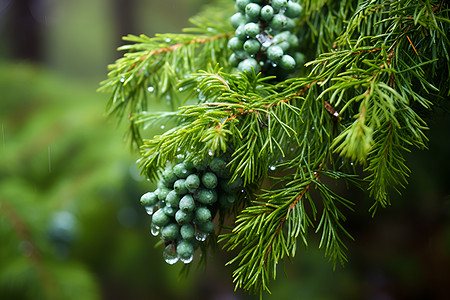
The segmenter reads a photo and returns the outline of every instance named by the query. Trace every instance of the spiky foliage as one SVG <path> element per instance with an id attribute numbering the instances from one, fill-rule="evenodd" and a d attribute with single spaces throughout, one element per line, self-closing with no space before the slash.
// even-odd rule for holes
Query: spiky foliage
<path id="1" fill-rule="evenodd" d="M 179 153 L 195 153 L 197 157 L 203 158 L 232 150 L 230 165 L 234 178 L 242 176 L 249 204 L 237 216 L 234 228 L 219 238 L 229 250 L 240 250 L 230 262 L 238 265 L 233 276 L 237 287 L 257 291 L 269 291 L 269 280 L 276 278 L 276 266 L 283 258 L 295 256 L 298 240 L 307 245 L 309 228 L 321 235 L 320 246 L 334 263 L 347 261 L 345 241 L 352 236 L 342 226 L 353 202 L 335 193 L 332 184 L 335 180 L 366 186 L 374 201 L 372 212 L 389 204 L 389 189 L 398 190 L 405 186 L 409 171 L 403 155 L 413 147 L 426 148 L 426 123 L 421 116 L 449 98 L 449 8 L 445 1 L 301 1 L 304 11 L 294 30 L 304 45 L 301 49 L 309 60 L 306 67 L 282 82 L 259 74 L 233 74 L 226 60 L 229 54 L 224 45 L 232 35 L 226 19 L 221 20 L 218 13 L 213 14 L 217 25 L 214 31 L 198 36 L 170 35 L 173 44 L 164 44 L 159 36 L 151 40 L 146 39 L 126 48 L 131 51 L 113 66 L 109 80 L 103 86 L 114 90 L 109 110 L 121 115 L 129 114 L 131 128 L 151 126 L 163 121 L 175 124 L 169 131 L 142 142 L 140 162 L 142 173 L 152 179 L 157 178 L 159 170 Z M 170 81 L 171 91 L 182 91 L 188 102 L 171 112 L 150 112 L 147 87 L 157 81 Z M 360 164 L 364 170 L 363 175 L 356 173 L 353 164 Z M 132 140 L 141 145 L 140 135 L 132 134 Z M 167 92 L 169 84 L 164 84 L 159 96 Z M 314 189 L 319 193 L 314 198 L 310 192 Z"/>

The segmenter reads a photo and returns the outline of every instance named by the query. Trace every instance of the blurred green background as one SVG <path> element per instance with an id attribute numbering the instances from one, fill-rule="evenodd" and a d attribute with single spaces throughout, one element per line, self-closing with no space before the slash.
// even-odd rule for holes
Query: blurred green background
<path id="1" fill-rule="evenodd" d="M 139 205 L 139 196 L 155 187 L 140 176 L 135 162 L 138 157 L 123 144 L 121 127 L 105 119 L 104 110 L 109 95 L 95 92 L 99 82 L 106 77 L 106 66 L 121 55 L 115 49 L 122 44 L 121 37 L 129 33 L 152 35 L 158 32 L 179 32 L 188 25 L 188 18 L 200 10 L 206 0 L 110 0 L 0 0 L 0 299 L 259 299 L 240 291 L 234 292 L 231 276 L 233 268 L 223 266 L 231 254 L 219 250 L 209 255 L 207 269 L 192 268 L 188 279 L 177 278 L 180 265 L 170 266 L 163 262 L 162 249 L 153 247 L 158 240 L 149 233 L 150 219 Z M 432 114 L 424 115 L 431 128 L 429 150 L 406 154 L 411 171 L 410 183 L 401 195 L 394 195 L 392 207 L 379 211 L 373 220 L 368 210 L 372 202 L 359 191 L 340 189 L 356 202 L 355 212 L 349 212 L 347 227 L 356 240 L 348 242 L 349 263 L 333 271 L 333 266 L 323 256 L 323 251 L 317 249 L 317 237 L 311 234 L 311 246 L 307 249 L 299 248 L 295 260 L 280 265 L 278 279 L 272 283 L 272 293 L 264 299 L 447 299 L 450 289 L 450 182 L 448 177 L 450 148 L 448 111 L 436 107 Z"/>

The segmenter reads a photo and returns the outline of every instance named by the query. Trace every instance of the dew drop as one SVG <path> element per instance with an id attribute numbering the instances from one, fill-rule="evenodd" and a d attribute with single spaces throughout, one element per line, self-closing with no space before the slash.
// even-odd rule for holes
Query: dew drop
<path id="1" fill-rule="evenodd" d="M 353 166 L 354 164 L 355 163 L 351 162 L 350 165 Z"/>
<path id="2" fill-rule="evenodd" d="M 202 242 L 205 241 L 208 235 L 208 233 L 203 232 L 199 231 L 196 231 L 195 234 L 196 241 L 197 240 Z"/>
<path id="3" fill-rule="evenodd" d="M 124 83 L 123 82 L 125 81 L 125 77 L 123 75 L 120 79 L 120 82 Z"/>
<path id="4" fill-rule="evenodd" d="M 274 67 L 277 67 L 277 64 L 276 63 L 272 63 L 273 68 Z"/>
<path id="5" fill-rule="evenodd" d="M 161 129 L 165 129 L 165 125 L 161 125 L 160 127 Z"/>
<path id="6" fill-rule="evenodd" d="M 166 38 L 164 39 L 166 43 L 172 42 L 171 41 L 171 39 L 170 38 Z"/>
<path id="7" fill-rule="evenodd" d="M 290 151 L 293 152 L 294 150 L 294 148 L 290 148 Z"/>
<path id="8" fill-rule="evenodd" d="M 209 150 L 208 153 L 209 156 L 213 156 L 214 154 L 212 150 Z"/>
<path id="9" fill-rule="evenodd" d="M 147 214 L 152 215 L 154 211 L 154 206 L 145 206 L 145 211 L 146 209 Z"/>
<path id="10" fill-rule="evenodd" d="M 153 236 L 157 236 L 160 232 L 160 227 L 156 225 L 152 224 L 151 227 L 151 233 Z"/>
<path id="11" fill-rule="evenodd" d="M 154 87 L 152 86 L 150 86 L 146 89 L 150 92 L 153 92 L 154 91 Z"/>
<path id="12" fill-rule="evenodd" d="M 179 259 L 179 257 L 177 253 L 176 252 L 174 244 L 170 244 L 168 245 L 167 245 L 163 252 L 163 257 L 166 263 L 171 264 L 171 265 L 176 263 Z"/>
<path id="13" fill-rule="evenodd" d="M 270 167 L 269 165 L 269 169 L 272 171 L 275 171 L 276 169 L 276 167 L 272 165 Z"/>
<path id="14" fill-rule="evenodd" d="M 188 257 L 180 257 L 180 259 L 183 263 L 188 264 L 191 262 L 192 262 L 192 261 L 194 257 L 193 253 L 192 255 L 191 255 Z"/>
<path id="15" fill-rule="evenodd" d="M 181 86 L 178 90 L 181 92 L 184 90 L 183 86 L 182 88 Z"/>

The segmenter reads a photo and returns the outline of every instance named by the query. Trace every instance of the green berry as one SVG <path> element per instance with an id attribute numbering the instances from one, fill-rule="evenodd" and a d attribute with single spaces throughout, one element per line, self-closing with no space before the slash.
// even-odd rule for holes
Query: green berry
<path id="1" fill-rule="evenodd" d="M 270 60 L 275 63 L 276 63 L 281 59 L 284 54 L 284 52 L 282 48 L 280 46 L 276 45 L 271 45 L 267 50 L 267 55 Z"/>
<path id="2" fill-rule="evenodd" d="M 183 240 L 179 242 L 177 246 L 176 251 L 179 256 L 183 258 L 188 258 L 192 256 L 194 252 L 194 246 L 189 241 Z"/>
<path id="3" fill-rule="evenodd" d="M 245 11 L 245 7 L 250 3 L 251 3 L 251 0 L 236 0 L 236 6 L 239 10 L 244 11 Z"/>
<path id="4" fill-rule="evenodd" d="M 255 59 L 251 58 L 248 58 L 239 63 L 238 68 L 239 72 L 244 73 L 244 72 L 251 73 L 254 71 L 255 73 L 259 73 L 260 69 L 260 67 L 258 63 Z"/>
<path id="5" fill-rule="evenodd" d="M 228 47 L 232 50 L 236 51 L 238 50 L 242 50 L 243 48 L 244 41 L 241 39 L 235 36 L 236 37 L 232 37 L 228 42 Z"/>
<path id="6" fill-rule="evenodd" d="M 283 56 L 280 61 L 280 67 L 286 70 L 291 70 L 295 68 L 296 64 L 296 63 L 293 57 L 289 55 L 283 55 Z"/>
<path id="7" fill-rule="evenodd" d="M 195 192 L 194 197 L 194 199 L 201 203 L 206 205 L 210 205 L 216 202 L 217 200 L 217 195 L 214 190 L 204 189 L 199 189 Z"/>
<path id="8" fill-rule="evenodd" d="M 158 209 L 152 216 L 152 223 L 157 226 L 161 227 L 164 226 L 168 224 L 170 220 L 168 216 L 164 213 L 162 209 Z"/>
<path id="9" fill-rule="evenodd" d="M 163 212 L 168 216 L 172 217 L 176 215 L 175 214 L 177 210 L 176 208 L 169 206 L 166 205 L 163 209 L 162 207 Z"/>
<path id="10" fill-rule="evenodd" d="M 167 183 L 172 184 L 177 178 L 175 174 L 173 173 L 173 169 L 170 167 L 168 167 L 163 171 L 162 176 L 163 178 Z"/>
<path id="11" fill-rule="evenodd" d="M 249 3 L 245 8 L 245 12 L 246 16 L 250 19 L 255 19 L 259 17 L 261 10 L 261 6 L 255 3 Z"/>
<path id="12" fill-rule="evenodd" d="M 284 41 L 276 45 L 282 48 L 284 52 L 285 51 L 286 52 L 290 47 L 290 45 L 288 41 Z"/>
<path id="13" fill-rule="evenodd" d="M 230 207 L 236 200 L 236 195 L 227 193 L 221 193 L 219 197 L 219 202 L 222 206 L 226 207 Z"/>
<path id="14" fill-rule="evenodd" d="M 193 214 L 191 213 L 187 213 L 181 210 L 181 209 L 177 211 L 176 211 L 175 215 L 175 219 L 178 224 L 181 225 L 187 224 L 191 222 L 193 218 Z"/>
<path id="15" fill-rule="evenodd" d="M 271 4 L 273 8 L 275 11 L 279 11 L 282 8 L 287 6 L 288 2 L 288 0 L 271 0 Z"/>
<path id="16" fill-rule="evenodd" d="M 195 209 L 195 202 L 192 196 L 188 194 L 182 197 L 179 203 L 179 208 L 186 213 L 191 212 Z"/>
<path id="17" fill-rule="evenodd" d="M 200 181 L 199 177 L 195 174 L 190 174 L 186 179 L 185 184 L 186 188 L 191 192 L 194 192 L 200 185 Z"/>
<path id="18" fill-rule="evenodd" d="M 287 40 L 287 41 L 290 45 L 290 48 L 297 48 L 299 45 L 299 41 L 298 37 L 294 34 L 290 34 Z"/>
<path id="19" fill-rule="evenodd" d="M 229 61 L 228 61 L 230 65 L 230 66 L 235 67 L 237 67 L 239 62 L 235 53 L 232 53 L 230 56 Z"/>
<path id="20" fill-rule="evenodd" d="M 149 193 L 145 193 L 140 199 L 140 201 L 141 205 L 146 206 L 152 206 L 158 203 L 159 200 L 157 195 L 153 192 L 147 192 Z"/>
<path id="21" fill-rule="evenodd" d="M 251 22 L 244 25 L 244 31 L 247 36 L 254 37 L 260 32 L 260 28 L 258 24 L 256 23 Z"/>
<path id="22" fill-rule="evenodd" d="M 197 229 L 202 232 L 207 233 L 212 233 L 214 230 L 214 225 L 212 221 L 205 221 L 207 222 L 199 223 L 197 225 Z"/>
<path id="23" fill-rule="evenodd" d="M 243 44 L 243 48 L 247 53 L 251 54 L 255 54 L 260 50 L 260 46 L 261 46 L 259 42 L 255 39 L 249 39 Z"/>
<path id="24" fill-rule="evenodd" d="M 184 240 L 188 240 L 193 238 L 195 233 L 195 230 L 192 224 L 185 224 L 181 226 L 180 231 L 181 236 Z"/>
<path id="25" fill-rule="evenodd" d="M 216 175 L 212 172 L 206 172 L 202 177 L 202 179 L 201 180 L 203 185 L 208 189 L 212 189 L 216 187 L 218 183 L 218 179 Z"/>
<path id="26" fill-rule="evenodd" d="M 190 174 L 190 170 L 189 170 L 184 162 L 182 163 L 180 163 L 174 166 L 173 169 L 174 174 L 179 178 L 185 178 Z"/>
<path id="27" fill-rule="evenodd" d="M 305 64 L 306 59 L 304 55 L 305 54 L 299 53 L 301 52 L 296 52 L 294 56 L 295 61 L 297 66 L 301 66 Z"/>
<path id="28" fill-rule="evenodd" d="M 175 190 L 177 194 L 182 195 L 186 194 L 188 191 L 185 185 L 185 179 L 178 179 L 174 184 L 174 190 Z"/>
<path id="29" fill-rule="evenodd" d="M 238 51 L 237 51 L 233 54 L 235 54 L 237 59 L 239 60 L 243 60 L 248 58 L 250 57 L 248 53 L 246 51 L 242 50 Z"/>
<path id="30" fill-rule="evenodd" d="M 298 17 L 301 13 L 302 12 L 302 8 L 300 4 L 292 1 L 289 1 L 286 8 L 285 13 L 286 16 L 292 18 Z"/>
<path id="31" fill-rule="evenodd" d="M 230 20 L 233 27 L 236 28 L 241 24 L 245 22 L 246 20 L 245 16 L 239 12 L 238 12 L 231 16 Z"/>
<path id="32" fill-rule="evenodd" d="M 212 217 L 211 212 L 208 208 L 204 207 L 198 207 L 195 212 L 195 218 L 197 222 L 203 223 L 207 221 L 211 220 Z"/>
<path id="33" fill-rule="evenodd" d="M 245 24 L 240 24 L 242 25 L 239 25 L 237 29 L 235 31 L 235 36 L 242 39 L 246 39 L 247 35 L 245 31 Z"/>
<path id="34" fill-rule="evenodd" d="M 162 201 L 165 200 L 165 199 L 167 195 L 170 191 L 167 187 L 162 186 L 157 189 L 157 192 L 155 191 L 157 193 L 158 197 L 158 199 Z"/>
<path id="35" fill-rule="evenodd" d="M 229 178 L 231 175 L 227 167 L 227 163 L 222 159 L 217 157 L 215 158 L 213 158 L 210 163 L 210 169 L 220 178 Z"/>
<path id="36" fill-rule="evenodd" d="M 167 206 L 174 207 L 178 207 L 179 202 L 181 198 L 181 197 L 174 189 L 167 194 L 165 201 Z"/>
<path id="37" fill-rule="evenodd" d="M 276 30 L 281 30 L 286 28 L 289 22 L 288 20 L 289 20 L 285 15 L 281 14 L 275 14 L 270 22 L 270 27 Z"/>
<path id="38" fill-rule="evenodd" d="M 266 6 L 262 7 L 260 14 L 261 15 L 261 19 L 265 21 L 269 21 L 273 18 L 274 12 L 273 7 L 269 5 L 264 5 Z"/>
<path id="39" fill-rule="evenodd" d="M 163 227 L 161 231 L 161 236 L 164 240 L 169 241 L 175 240 L 178 238 L 179 232 L 179 227 L 177 224 L 173 223 Z"/>

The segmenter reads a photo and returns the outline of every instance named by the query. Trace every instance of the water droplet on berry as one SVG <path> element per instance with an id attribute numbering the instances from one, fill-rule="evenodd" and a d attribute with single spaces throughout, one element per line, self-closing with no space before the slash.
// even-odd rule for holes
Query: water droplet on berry
<path id="1" fill-rule="evenodd" d="M 145 211 L 146 209 L 147 214 L 152 215 L 154 211 L 154 206 L 145 206 Z"/>
<path id="2" fill-rule="evenodd" d="M 154 91 L 154 87 L 150 86 L 146 89 L 150 92 L 153 92 Z"/>
<path id="3" fill-rule="evenodd" d="M 171 265 L 176 263 L 179 259 L 179 257 L 177 253 L 176 252 L 175 246 L 174 244 L 171 244 L 167 245 L 163 252 L 163 257 L 166 263 L 171 264 Z"/>
<path id="4" fill-rule="evenodd" d="M 208 235 L 208 233 L 205 233 L 200 231 L 196 231 L 195 234 L 196 241 L 197 240 L 202 242 L 205 241 Z"/>
<path id="5" fill-rule="evenodd" d="M 193 253 L 191 256 L 187 257 L 180 257 L 180 259 L 183 263 L 188 264 L 191 262 L 192 262 L 192 261 L 194 257 Z"/>
<path id="6" fill-rule="evenodd" d="M 151 233 L 153 236 L 157 236 L 160 232 L 160 227 L 154 224 L 152 224 L 151 227 Z"/>

